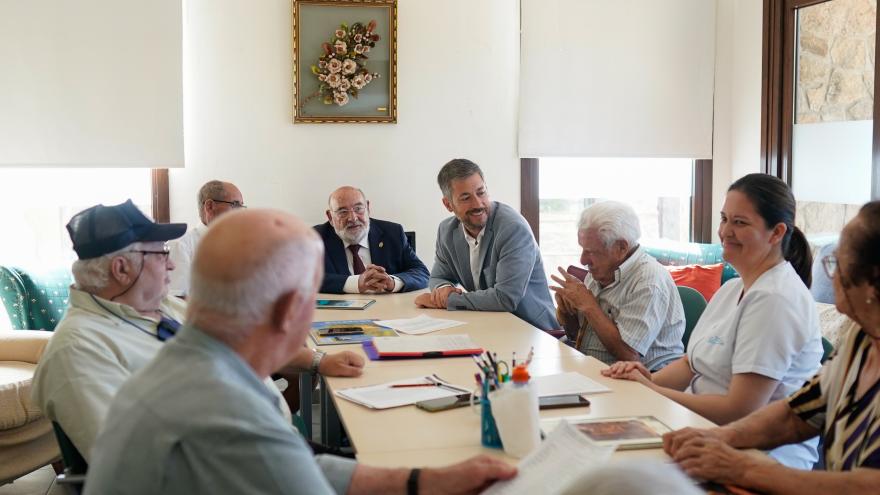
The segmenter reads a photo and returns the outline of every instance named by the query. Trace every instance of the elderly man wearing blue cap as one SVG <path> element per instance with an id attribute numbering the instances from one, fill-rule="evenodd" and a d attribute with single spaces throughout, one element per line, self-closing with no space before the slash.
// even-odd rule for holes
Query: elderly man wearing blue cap
<path id="1" fill-rule="evenodd" d="M 70 288 L 69 305 L 41 359 L 34 376 L 33 399 L 47 417 L 60 425 L 86 460 L 90 460 L 93 443 L 104 421 L 110 402 L 126 379 L 153 359 L 165 341 L 175 336 L 186 311 L 186 301 L 168 295 L 169 273 L 174 269 L 166 242 L 181 237 L 187 228 L 185 224 L 158 224 L 149 219 L 130 201 L 114 206 L 97 205 L 74 215 L 67 227 L 78 260 L 72 266 L 75 284 Z M 317 365 L 338 361 L 336 369 L 350 361 L 348 356 L 329 355 L 321 362 L 321 356 L 304 347 L 291 364 L 292 368 L 317 371 Z M 350 375 L 360 375 L 361 367 L 348 365 Z M 281 399 L 279 390 L 269 381 L 270 391 Z"/>

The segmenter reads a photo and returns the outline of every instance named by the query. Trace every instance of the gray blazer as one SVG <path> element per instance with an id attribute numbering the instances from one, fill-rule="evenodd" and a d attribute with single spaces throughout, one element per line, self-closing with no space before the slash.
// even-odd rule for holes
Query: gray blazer
<path id="1" fill-rule="evenodd" d="M 441 222 L 438 229 L 435 259 L 429 282 L 431 290 L 442 284 L 459 284 L 469 292 L 461 294 L 451 294 L 448 300 L 447 310 L 507 311 L 540 329 L 546 330 L 559 329 L 538 246 L 525 219 L 511 207 L 498 202 L 493 202 L 492 212 L 486 225 L 479 252 L 481 263 L 480 285 L 483 289 L 477 290 L 471 273 L 469 249 L 460 221 L 454 216 Z"/>

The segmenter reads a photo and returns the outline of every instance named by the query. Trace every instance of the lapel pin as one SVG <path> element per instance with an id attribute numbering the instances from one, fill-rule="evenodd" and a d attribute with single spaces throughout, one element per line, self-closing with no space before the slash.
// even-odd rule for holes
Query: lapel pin
<path id="1" fill-rule="evenodd" d="M 380 241 L 380 243 L 378 245 L 379 248 L 382 248 L 384 246 L 384 242 Z"/>

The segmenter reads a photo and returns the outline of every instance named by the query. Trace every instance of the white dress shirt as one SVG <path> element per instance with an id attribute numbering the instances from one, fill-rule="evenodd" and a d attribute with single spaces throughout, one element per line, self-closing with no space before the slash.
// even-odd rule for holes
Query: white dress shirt
<path id="1" fill-rule="evenodd" d="M 369 228 L 366 233 L 358 244 L 361 248 L 358 252 L 365 268 L 372 262 L 369 246 Z M 343 292 L 355 294 L 360 293 L 359 288 L 359 275 L 352 275 L 347 278 L 343 288 Z M 343 243 L 348 268 L 350 273 L 354 274 L 354 266 L 352 253 L 349 247 L 353 244 L 348 242 L 340 237 Z M 403 287 L 403 283 L 398 277 L 391 275 L 394 282 L 394 287 L 392 292 L 400 292 Z"/>
<path id="2" fill-rule="evenodd" d="M 484 289 L 480 283 L 481 263 L 480 254 L 480 242 L 482 241 L 486 228 L 481 229 L 476 238 L 472 237 L 462 223 L 462 231 L 463 229 L 465 239 L 469 247 L 469 255 L 471 271 L 475 289 L 480 290 Z"/>
<path id="3" fill-rule="evenodd" d="M 169 242 L 170 251 L 169 256 L 176 268 L 168 273 L 171 280 L 169 287 L 169 295 L 184 297 L 188 294 L 192 259 L 195 253 L 196 248 L 202 237 L 207 230 L 207 226 L 200 223 L 194 227 L 189 228 L 185 234 L 178 239 Z"/>

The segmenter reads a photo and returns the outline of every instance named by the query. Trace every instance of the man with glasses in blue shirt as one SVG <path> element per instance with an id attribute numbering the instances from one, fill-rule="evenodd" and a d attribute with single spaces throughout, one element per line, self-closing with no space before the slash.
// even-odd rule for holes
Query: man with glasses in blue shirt
<path id="1" fill-rule="evenodd" d="M 203 185 L 198 192 L 197 199 L 199 215 L 201 223 L 190 229 L 178 240 L 170 244 L 171 248 L 170 256 L 176 268 L 171 274 L 169 293 L 175 296 L 185 298 L 189 288 L 190 267 L 196 247 L 210 224 L 217 218 L 226 212 L 245 207 L 242 194 L 238 187 L 231 183 L 217 180 L 211 180 Z"/>

